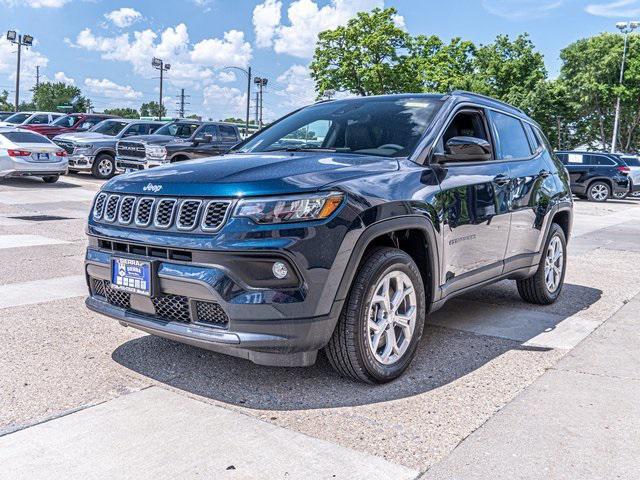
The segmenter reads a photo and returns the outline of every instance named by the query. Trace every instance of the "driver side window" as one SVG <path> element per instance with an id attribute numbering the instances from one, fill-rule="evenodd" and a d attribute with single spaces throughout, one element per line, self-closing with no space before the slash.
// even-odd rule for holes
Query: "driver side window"
<path id="1" fill-rule="evenodd" d="M 455 137 L 471 137 L 485 140 L 491 143 L 486 127 L 486 123 L 483 115 L 480 111 L 468 110 L 462 110 L 456 114 L 442 136 L 438 143 L 436 152 L 441 153 L 446 153 L 446 145 L 448 141 Z"/>

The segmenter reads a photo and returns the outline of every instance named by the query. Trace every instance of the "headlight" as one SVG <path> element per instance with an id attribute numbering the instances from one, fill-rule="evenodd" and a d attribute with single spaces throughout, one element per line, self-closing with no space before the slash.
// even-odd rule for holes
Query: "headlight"
<path id="1" fill-rule="evenodd" d="M 262 224 L 307 221 L 322 219 L 329 217 L 339 206 L 342 202 L 344 194 L 336 192 L 331 193 L 285 197 L 246 199 L 240 200 L 235 209 L 234 216 L 251 218 L 254 222 Z"/>
<path id="2" fill-rule="evenodd" d="M 147 156 L 152 157 L 161 158 L 165 157 L 167 152 L 165 147 L 157 145 L 147 145 L 145 148 Z"/>

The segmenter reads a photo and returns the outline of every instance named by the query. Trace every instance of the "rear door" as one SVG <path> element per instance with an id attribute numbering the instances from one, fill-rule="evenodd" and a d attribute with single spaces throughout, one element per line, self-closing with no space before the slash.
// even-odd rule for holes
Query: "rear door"
<path id="1" fill-rule="evenodd" d="M 443 232 L 443 252 L 441 277 L 446 281 L 443 287 L 445 295 L 502 274 L 510 227 L 510 214 L 508 208 L 508 190 L 510 180 L 508 162 L 498 159 L 493 153 L 491 159 L 467 162 L 457 161 L 440 163 L 438 169 L 442 171 L 440 182 L 441 189 L 437 201 L 441 206 L 444 225 Z M 450 138 L 462 136 L 481 138 L 490 142 L 495 153 L 495 144 L 489 128 L 485 109 L 464 107 L 455 114 L 436 145 L 435 153 L 445 153 L 445 145 Z"/>
<path id="2" fill-rule="evenodd" d="M 220 142 L 218 128 L 218 126 L 214 124 L 209 124 L 201 127 L 195 134 L 194 139 L 202 140 L 205 135 L 211 135 L 211 142 L 203 141 L 194 142 L 193 151 L 192 150 L 193 157 L 205 157 L 218 155 L 223 152 Z"/>

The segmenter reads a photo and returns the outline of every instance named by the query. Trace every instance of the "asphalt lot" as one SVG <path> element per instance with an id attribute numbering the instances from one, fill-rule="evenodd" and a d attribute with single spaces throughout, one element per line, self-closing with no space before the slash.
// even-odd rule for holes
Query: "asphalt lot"
<path id="1" fill-rule="evenodd" d="M 29 178 L 0 182 L 0 415 L 0 433 L 9 438 L 35 424 L 73 412 L 67 419 L 118 401 L 139 402 L 168 401 L 135 396 L 155 388 L 180 397 L 176 402 L 182 412 L 194 405 L 210 404 L 278 427 L 282 435 L 309 437 L 379 458 L 414 471 L 424 471 L 449 455 L 458 444 L 500 411 L 640 292 L 637 270 L 640 260 L 640 200 L 610 201 L 602 205 L 577 200 L 565 288 L 559 302 L 546 308 L 521 303 L 513 282 L 502 282 L 456 299 L 428 319 L 429 324 L 412 367 L 395 383 L 377 387 L 359 385 L 336 376 L 322 356 L 313 368 L 299 369 L 270 368 L 142 334 L 91 312 L 84 307 L 83 255 L 85 246 L 84 225 L 91 198 L 102 182 L 83 176 L 70 176 L 51 186 Z"/>

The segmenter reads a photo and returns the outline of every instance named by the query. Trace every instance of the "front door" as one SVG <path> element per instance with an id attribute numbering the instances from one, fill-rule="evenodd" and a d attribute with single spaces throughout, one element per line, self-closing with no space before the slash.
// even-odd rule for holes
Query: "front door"
<path id="1" fill-rule="evenodd" d="M 447 141 L 454 137 L 473 137 L 486 140 L 492 145 L 492 159 L 475 161 L 445 161 L 436 166 L 440 172 L 440 191 L 437 202 L 443 218 L 443 252 L 441 277 L 444 281 L 444 295 L 502 274 L 504 257 L 510 231 L 510 216 L 507 203 L 510 178 L 508 163 L 496 158 L 493 139 L 488 128 L 485 110 L 465 108 L 456 114 L 438 142 L 435 152 L 444 152 Z"/>

